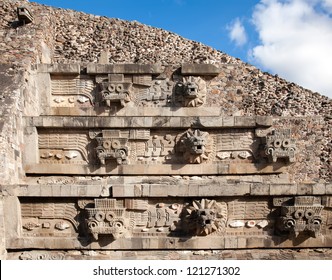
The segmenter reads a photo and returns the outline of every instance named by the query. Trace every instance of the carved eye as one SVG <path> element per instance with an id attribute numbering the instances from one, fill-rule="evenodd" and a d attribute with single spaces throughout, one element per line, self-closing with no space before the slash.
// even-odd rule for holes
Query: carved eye
<path id="1" fill-rule="evenodd" d="M 118 92 L 122 92 L 123 90 L 123 85 L 122 84 L 118 84 L 116 87 L 116 91 Z"/>
<path id="2" fill-rule="evenodd" d="M 124 227 L 123 226 L 123 225 L 122 221 L 117 221 L 113 223 L 113 227 L 120 228 Z"/>
<path id="3" fill-rule="evenodd" d="M 280 139 L 276 139 L 274 142 L 274 147 L 278 148 L 279 147 L 281 146 L 282 142 Z"/>
<path id="4" fill-rule="evenodd" d="M 312 224 L 317 226 L 321 225 L 321 220 L 319 219 L 314 219 L 312 222 Z"/>
<path id="5" fill-rule="evenodd" d="M 91 229 L 98 227 L 98 225 L 95 221 L 91 221 L 89 222 L 88 223 L 88 228 Z"/>
<path id="6" fill-rule="evenodd" d="M 284 224 L 286 229 L 287 228 L 290 229 L 288 228 L 293 228 L 295 225 L 295 221 L 292 219 L 287 219 Z"/>
<path id="7" fill-rule="evenodd" d="M 299 219 L 304 217 L 304 211 L 300 209 L 298 211 L 297 209 L 294 213 L 294 218 Z"/>
<path id="8" fill-rule="evenodd" d="M 305 213 L 305 217 L 308 219 L 312 218 L 314 214 L 314 210 L 312 209 L 307 209 Z"/>
<path id="9" fill-rule="evenodd" d="M 114 92 L 115 90 L 115 85 L 113 84 L 109 84 L 108 88 L 110 92 Z"/>
<path id="10" fill-rule="evenodd" d="M 105 149 L 109 149 L 111 146 L 111 141 L 110 140 L 106 140 L 103 142 L 103 146 Z"/>
<path id="11" fill-rule="evenodd" d="M 98 211 L 95 215 L 95 219 L 100 222 L 104 220 L 105 218 L 105 213 L 101 211 Z"/>
<path id="12" fill-rule="evenodd" d="M 117 140 L 113 140 L 112 143 L 112 148 L 115 149 L 119 149 L 121 145 L 120 146 L 120 141 Z"/>
<path id="13" fill-rule="evenodd" d="M 290 140 L 289 139 L 285 139 L 282 144 L 284 148 L 285 147 L 289 147 L 290 143 Z"/>
<path id="14" fill-rule="evenodd" d="M 105 215 L 107 221 L 109 222 L 113 220 L 115 216 L 115 213 L 111 211 L 110 211 L 106 213 L 106 217 Z"/>

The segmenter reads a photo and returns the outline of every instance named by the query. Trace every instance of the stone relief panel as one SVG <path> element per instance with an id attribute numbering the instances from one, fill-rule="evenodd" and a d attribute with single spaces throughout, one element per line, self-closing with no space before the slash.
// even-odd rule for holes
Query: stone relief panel
<path id="1" fill-rule="evenodd" d="M 69 163 L 83 164 L 88 162 L 88 136 L 84 133 L 77 131 L 62 133 L 58 131 L 51 132 L 49 131 L 40 131 L 38 135 L 38 141 L 39 151 L 40 163 L 63 164 L 71 164 Z"/>
<path id="2" fill-rule="evenodd" d="M 71 236 L 78 231 L 79 223 L 78 219 L 79 212 L 75 204 L 71 202 L 65 203 L 54 203 L 33 202 L 29 203 L 21 203 L 22 226 L 22 230 L 23 236 L 28 236 L 30 237 L 37 236 L 52 237 L 50 236 L 58 237 Z"/>
<path id="3" fill-rule="evenodd" d="M 267 229 L 273 226 L 273 221 L 270 217 L 271 210 L 269 205 L 269 201 L 265 199 L 257 199 L 254 201 L 249 201 L 238 199 L 228 202 L 228 209 L 229 217 L 227 225 L 231 232 L 235 234 L 237 232 L 243 232 L 243 230 L 250 230 L 252 231 L 260 229 Z"/>
<path id="4" fill-rule="evenodd" d="M 277 162 L 277 160 L 281 158 L 287 160 L 291 163 L 295 162 L 296 145 L 294 140 L 291 136 L 291 129 L 278 129 L 280 130 L 275 130 L 271 133 L 266 136 L 265 141 L 266 141 L 265 148 L 265 153 L 268 158 L 270 162 Z"/>
<path id="5" fill-rule="evenodd" d="M 273 198 L 273 205 L 280 207 L 280 216 L 277 221 L 277 225 L 276 230 L 281 234 L 285 234 L 293 235 L 296 237 L 301 234 L 308 234 L 313 237 L 317 237 L 321 234 L 322 224 L 323 220 L 322 211 L 324 207 L 321 203 L 321 197 L 307 196 L 302 196 L 298 197 L 293 197 Z"/>
<path id="6" fill-rule="evenodd" d="M 123 206 L 124 205 L 118 205 L 116 199 L 95 199 L 93 208 L 85 208 L 87 215 L 87 226 L 94 239 L 98 241 L 99 234 L 110 235 L 113 239 L 117 239 L 126 235 L 126 233 L 131 232 L 133 225 L 134 221 L 130 218 L 129 214 Z"/>
<path id="7" fill-rule="evenodd" d="M 224 174 L 239 173 L 243 174 L 260 172 L 275 173 L 283 172 L 282 168 L 288 166 L 290 161 L 295 160 L 295 140 L 279 140 L 289 147 L 275 148 L 270 146 L 269 134 L 265 137 L 257 134 L 254 129 L 249 128 L 201 129 L 112 129 L 69 130 L 63 129 L 45 129 L 38 129 L 38 161 L 33 166 L 37 173 L 57 173 L 57 165 L 70 165 L 69 169 L 61 169 L 61 173 L 90 174 L 108 173 L 117 174 L 121 165 L 125 174 L 137 174 L 142 171 L 142 165 L 146 166 L 148 174 L 163 174 L 163 169 L 157 169 L 157 165 L 170 167 L 175 164 L 187 169 L 194 174 L 208 174 L 214 170 L 219 170 Z M 266 157 L 267 149 L 277 158 L 278 162 Z M 271 145 L 280 145 L 277 138 Z M 177 169 L 173 169 L 172 174 L 176 174 Z M 279 132 L 274 132 L 273 139 Z M 33 170 L 28 165 L 27 170 Z M 203 166 L 198 170 L 196 166 Z M 215 175 L 220 171 L 214 171 Z M 288 158 L 284 161 L 284 157 Z"/>
<path id="8" fill-rule="evenodd" d="M 208 132 L 204 132 L 198 129 L 189 130 L 182 135 L 179 142 L 179 150 L 183 153 L 183 157 L 186 162 L 191 163 L 197 163 L 199 164 L 205 162 L 209 159 L 209 156 L 212 151 L 212 147 L 214 144 Z"/>
<path id="9" fill-rule="evenodd" d="M 83 68 L 78 65 L 72 65 L 73 70 L 78 68 L 78 72 L 63 73 L 59 72 L 52 74 L 52 71 L 60 71 L 49 68 L 51 80 L 51 85 L 50 104 L 43 104 L 52 108 L 74 108 L 83 109 L 86 114 L 91 115 L 101 114 L 104 111 L 111 112 L 115 112 L 125 107 L 201 107 L 206 105 L 206 98 L 208 93 L 215 90 L 215 82 L 212 87 L 211 79 L 217 76 L 220 71 L 213 65 L 202 66 L 200 70 L 194 65 L 189 65 L 189 67 L 175 68 L 172 66 L 161 67 L 153 65 L 136 65 L 136 66 L 124 64 L 125 65 L 102 65 L 103 67 L 95 65 Z M 79 115 L 80 111 L 59 109 L 51 111 L 57 114 L 64 114 Z M 47 67 L 41 67 L 43 72 L 47 71 Z M 84 110 L 84 108 L 90 108 L 93 110 Z M 214 68 L 213 72 L 207 68 Z M 187 71 L 190 67 L 193 71 Z M 87 74 L 78 74 L 81 73 L 87 72 Z"/>
<path id="10" fill-rule="evenodd" d="M 174 88 L 175 98 L 176 102 L 180 102 L 181 105 L 185 107 L 197 107 L 201 106 L 205 103 L 206 97 L 207 92 L 206 83 L 202 78 L 193 76 L 183 77 L 183 81 L 177 82 Z"/>
<path id="11" fill-rule="evenodd" d="M 133 93 L 133 86 L 132 82 L 125 79 L 123 74 L 109 74 L 107 77 L 103 78 L 103 76 L 96 76 L 97 85 L 98 85 L 99 100 L 101 100 L 101 103 L 107 105 L 105 106 L 111 107 L 111 105 L 118 104 L 122 107 L 125 107 L 127 103 L 131 101 L 131 97 Z"/>
<path id="12" fill-rule="evenodd" d="M 55 76 L 51 75 L 51 107 L 93 107 L 95 102 L 95 85 L 92 79 L 86 76 Z"/>
<path id="13" fill-rule="evenodd" d="M 194 200 L 191 205 L 185 206 L 185 221 L 187 225 L 187 230 L 193 234 L 200 236 L 205 236 L 217 232 L 221 233 L 225 231 L 227 218 L 227 204 L 224 202 L 217 202 L 216 200 L 203 199 L 199 200 Z"/>
<path id="14" fill-rule="evenodd" d="M 304 236 L 308 239 L 315 240 L 322 234 L 327 238 L 331 235 L 330 222 L 331 208 L 322 197 L 306 196 L 299 197 L 257 198 L 226 198 L 217 197 L 213 199 L 207 198 L 166 198 L 162 199 L 154 198 L 124 198 L 120 199 L 114 198 L 77 199 L 73 198 L 66 201 L 54 198 L 46 202 L 37 198 L 21 199 L 21 231 L 20 238 L 24 239 L 28 238 L 30 246 L 37 248 L 44 247 L 38 240 L 42 237 L 45 243 L 66 238 L 71 241 L 68 246 L 73 249 L 80 245 L 85 246 L 92 244 L 98 248 L 98 244 L 111 244 L 120 240 L 127 240 L 143 238 L 179 238 L 185 241 L 195 237 L 199 240 L 218 240 L 212 238 L 230 238 L 239 236 L 249 239 L 253 237 L 273 240 L 279 236 L 288 239 L 292 239 L 294 234 Z M 35 257 L 26 255 L 27 259 Z M 46 259 L 53 256 L 45 256 Z"/>

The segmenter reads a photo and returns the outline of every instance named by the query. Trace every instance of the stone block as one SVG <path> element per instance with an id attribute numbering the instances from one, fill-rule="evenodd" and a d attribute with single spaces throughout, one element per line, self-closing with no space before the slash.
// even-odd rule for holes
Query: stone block
<path id="1" fill-rule="evenodd" d="M 162 197 L 167 196 L 167 195 L 169 192 L 168 188 L 165 186 L 163 185 L 154 184 L 150 185 L 150 191 L 149 196 L 152 197 Z"/>
<path id="2" fill-rule="evenodd" d="M 237 127 L 256 127 L 256 121 L 255 117 L 247 117 L 238 116 L 234 117 L 234 126 Z"/>
<path id="3" fill-rule="evenodd" d="M 261 184 L 255 183 L 251 185 L 250 190 L 250 195 L 269 195 L 270 193 L 270 185 L 268 184 Z"/>
<path id="4" fill-rule="evenodd" d="M 80 65 L 78 64 L 41 64 L 37 65 L 37 71 L 40 73 L 48 73 L 65 75 L 70 74 L 77 74 L 77 76 L 80 72 Z"/>
<path id="5" fill-rule="evenodd" d="M 327 183 L 329 184 L 326 184 L 326 194 L 331 195 L 332 195 L 332 184 L 331 183 Z"/>
<path id="6" fill-rule="evenodd" d="M 189 188 L 188 192 L 188 196 L 199 196 L 200 191 L 199 189 L 199 185 L 190 185 Z"/>
<path id="7" fill-rule="evenodd" d="M 274 184 L 270 186 L 270 195 L 296 195 L 297 193 L 297 185 L 293 184 L 282 185 Z"/>
<path id="8" fill-rule="evenodd" d="M 28 188 L 28 192 L 29 196 L 35 196 L 37 197 L 41 195 L 41 187 L 43 186 L 39 185 L 29 185 Z"/>
<path id="9" fill-rule="evenodd" d="M 221 127 L 223 124 L 223 117 L 221 117 L 217 116 L 219 117 L 201 117 L 200 116 L 199 121 L 201 125 L 201 126 L 210 128 L 217 127 Z"/>
<path id="10" fill-rule="evenodd" d="M 230 249 L 234 248 L 232 249 L 238 248 L 238 240 L 236 236 L 232 237 L 226 237 L 224 238 L 225 244 L 225 249 Z"/>
<path id="11" fill-rule="evenodd" d="M 313 193 L 313 188 L 312 184 L 298 184 L 297 189 L 297 195 L 312 195 Z"/>
<path id="12" fill-rule="evenodd" d="M 264 126 L 269 127 L 273 125 L 273 118 L 269 116 L 257 116 L 255 117 L 256 121 L 256 125 L 259 126 Z"/>
<path id="13" fill-rule="evenodd" d="M 235 118 L 233 117 L 223 117 L 223 121 L 222 126 L 225 127 L 233 127 L 235 123 Z"/>
<path id="14" fill-rule="evenodd" d="M 16 237 L 20 236 L 22 227 L 21 220 L 20 202 L 19 201 L 17 197 L 12 196 L 3 197 L 3 199 L 4 223 L 6 231 L 6 239 L 16 238 Z"/>
<path id="15" fill-rule="evenodd" d="M 163 70 L 161 65 L 153 64 L 144 64 L 146 65 L 140 64 L 89 64 L 87 67 L 87 73 L 90 74 L 108 74 L 106 73 L 113 74 L 160 74 L 164 71 Z"/>
<path id="16" fill-rule="evenodd" d="M 123 185 L 112 185 L 112 197 L 123 197 L 124 195 L 124 189 Z"/>
<path id="17" fill-rule="evenodd" d="M 313 195 L 322 195 L 326 194 L 326 188 L 325 184 L 321 183 L 319 184 L 317 184 L 313 185 Z"/>
<path id="18" fill-rule="evenodd" d="M 219 68 L 214 65 L 210 64 L 182 64 L 181 69 L 181 73 L 184 75 L 210 75 L 215 76 L 213 75 L 218 75 L 221 71 Z"/>

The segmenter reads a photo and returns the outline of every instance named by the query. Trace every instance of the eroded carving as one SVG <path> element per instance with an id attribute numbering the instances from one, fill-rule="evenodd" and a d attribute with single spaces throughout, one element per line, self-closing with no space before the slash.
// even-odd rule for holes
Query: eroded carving
<path id="1" fill-rule="evenodd" d="M 214 200 L 203 199 L 199 201 L 194 199 L 192 205 L 185 207 L 185 220 L 191 232 L 194 232 L 195 235 L 208 235 L 214 232 L 221 231 L 225 229 L 227 218 L 227 204 L 223 202 L 218 202 Z"/>
<path id="2" fill-rule="evenodd" d="M 110 107 L 112 103 L 120 103 L 121 107 L 124 107 L 127 103 L 131 101 L 131 96 L 133 89 L 133 87 L 132 82 L 126 82 L 123 74 L 109 74 L 108 79 L 104 80 L 101 82 L 99 84 L 100 95 L 102 102 L 106 103 L 106 105 Z"/>
<path id="3" fill-rule="evenodd" d="M 55 236 L 70 235 L 74 232 L 78 232 L 79 224 L 77 217 L 79 213 L 74 203 L 43 203 L 40 202 L 36 203 L 22 203 L 21 206 L 22 223 L 23 231 L 24 235 L 31 236 Z"/>
<path id="4" fill-rule="evenodd" d="M 296 197 L 276 198 L 273 201 L 274 206 L 280 206 L 280 216 L 277 223 L 277 230 L 281 233 L 285 233 L 293 234 L 297 236 L 301 233 L 306 233 L 313 237 L 319 236 L 321 232 L 322 216 L 322 211 L 324 207 L 321 203 L 321 198 L 312 196 L 304 196 L 300 197 Z"/>
<path id="5" fill-rule="evenodd" d="M 148 140 L 150 137 L 150 130 L 123 130 L 125 131 L 117 130 L 103 130 L 100 132 L 90 131 L 89 135 L 91 139 L 97 139 L 97 147 L 95 148 L 97 156 L 101 164 L 105 165 L 107 159 L 115 159 L 118 165 L 128 164 L 128 156 L 129 152 L 128 143 L 129 140 Z"/>
<path id="6" fill-rule="evenodd" d="M 43 132 L 39 134 L 39 145 L 40 157 L 42 162 L 55 163 L 62 163 L 71 162 L 75 161 L 80 163 L 88 161 L 88 153 L 86 147 L 88 140 L 87 134 L 75 133 L 55 133 L 49 134 Z"/>
<path id="7" fill-rule="evenodd" d="M 185 77 L 184 76 L 183 81 L 179 82 L 175 85 L 175 92 L 177 100 L 181 101 L 184 107 L 197 107 L 203 105 L 205 101 L 207 91 L 206 88 L 206 83 L 203 79 L 199 77 L 189 76 L 190 77 Z"/>
<path id="8" fill-rule="evenodd" d="M 223 160 L 229 160 L 234 159 L 251 161 L 257 158 L 257 150 L 259 146 L 260 142 L 258 140 L 255 136 L 253 131 L 247 131 L 235 130 L 233 131 L 227 131 L 216 136 L 216 149 L 217 153 L 216 155 L 218 159 Z"/>
<path id="9" fill-rule="evenodd" d="M 122 205 L 118 205 L 116 199 L 95 199 L 95 204 L 93 208 L 84 208 L 87 212 L 87 224 L 89 231 L 97 241 L 100 234 L 105 235 L 112 235 L 113 239 L 117 239 L 121 237 L 124 237 L 126 233 L 128 233 L 130 225 L 130 219 L 126 210 Z"/>
<path id="10" fill-rule="evenodd" d="M 294 139 L 292 139 L 290 129 L 278 129 L 280 130 L 275 130 L 270 134 L 266 136 L 265 153 L 268 158 L 270 162 L 277 162 L 278 158 L 283 158 L 287 160 L 292 163 L 295 162 L 295 156 L 296 148 Z"/>
<path id="11" fill-rule="evenodd" d="M 94 95 L 94 83 L 92 79 L 84 76 L 79 77 L 52 76 L 51 85 L 51 92 L 52 96 L 51 105 L 53 107 L 73 107 L 77 106 L 82 107 L 92 106 L 95 100 Z"/>
<path id="12" fill-rule="evenodd" d="M 211 140 L 208 132 L 203 132 L 198 129 L 194 130 L 189 130 L 184 134 L 180 140 L 180 150 L 183 154 L 184 159 L 189 163 L 195 163 L 199 164 L 205 162 L 209 159 L 209 155 L 211 152 Z"/>

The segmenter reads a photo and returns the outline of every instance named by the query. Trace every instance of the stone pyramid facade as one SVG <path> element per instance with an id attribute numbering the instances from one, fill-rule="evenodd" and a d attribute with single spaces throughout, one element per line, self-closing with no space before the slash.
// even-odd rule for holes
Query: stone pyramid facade
<path id="1" fill-rule="evenodd" d="M 269 74 L 200 43 L 185 39 L 173 33 L 141 24 L 49 7 L 24 1 L 4 1 L 0 4 L 0 132 L 0 259 L 224 259 L 281 259 L 332 258 L 332 100 Z"/>

